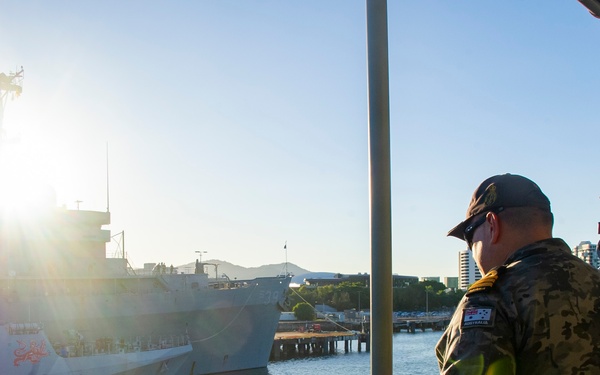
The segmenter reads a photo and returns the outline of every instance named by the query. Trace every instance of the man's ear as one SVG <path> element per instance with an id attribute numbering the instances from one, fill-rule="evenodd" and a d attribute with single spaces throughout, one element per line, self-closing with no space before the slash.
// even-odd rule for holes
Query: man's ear
<path id="1" fill-rule="evenodd" d="M 496 243 L 499 241 L 501 233 L 502 226 L 498 216 L 499 215 L 493 212 L 489 212 L 486 216 L 486 220 L 489 224 L 490 236 L 491 243 Z"/>

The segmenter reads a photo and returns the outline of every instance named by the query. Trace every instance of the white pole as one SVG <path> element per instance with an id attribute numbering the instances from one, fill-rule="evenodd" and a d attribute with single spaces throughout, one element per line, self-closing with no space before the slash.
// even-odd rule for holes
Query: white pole
<path id="1" fill-rule="evenodd" d="M 285 241 L 284 250 L 285 248 L 285 277 L 289 276 L 288 275 L 288 264 L 287 247 L 287 241 Z"/>

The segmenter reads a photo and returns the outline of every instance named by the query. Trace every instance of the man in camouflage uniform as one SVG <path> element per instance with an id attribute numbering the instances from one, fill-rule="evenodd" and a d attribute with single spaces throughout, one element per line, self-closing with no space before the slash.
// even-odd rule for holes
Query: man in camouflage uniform
<path id="1" fill-rule="evenodd" d="M 468 209 L 466 219 L 447 234 L 466 241 L 480 270 L 485 276 L 470 287 L 457 308 L 449 326 L 437 345 L 436 352 L 441 374 L 527 374 L 559 374 L 563 375 L 600 374 L 600 272 L 571 254 L 570 248 L 562 239 L 552 238 L 553 217 L 548 199 L 534 182 L 522 176 L 507 174 L 491 177 L 483 182 L 474 193 Z"/>

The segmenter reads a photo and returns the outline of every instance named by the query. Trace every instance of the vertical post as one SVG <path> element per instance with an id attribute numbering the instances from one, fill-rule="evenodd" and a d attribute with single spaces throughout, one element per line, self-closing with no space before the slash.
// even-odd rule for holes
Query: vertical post
<path id="1" fill-rule="evenodd" d="M 110 212 L 110 207 L 109 200 L 110 202 L 109 191 L 109 166 L 108 141 L 106 144 L 106 190 L 107 208 L 106 212 Z"/>
<path id="2" fill-rule="evenodd" d="M 287 241 L 285 241 L 284 249 L 285 251 L 285 277 L 287 278 L 289 274 L 288 271 L 288 265 L 287 248 Z"/>
<path id="3" fill-rule="evenodd" d="M 387 0 L 367 0 L 367 41 L 369 132 L 371 244 L 371 322 L 370 341 L 371 375 L 391 375 L 393 371 L 392 338 L 392 298 L 391 247 L 391 203 L 390 150 L 389 98 L 387 15 Z"/>

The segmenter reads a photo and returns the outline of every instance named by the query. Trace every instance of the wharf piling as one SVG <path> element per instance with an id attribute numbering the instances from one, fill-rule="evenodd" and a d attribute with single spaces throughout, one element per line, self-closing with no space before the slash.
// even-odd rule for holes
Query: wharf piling
<path id="1" fill-rule="evenodd" d="M 442 318 L 440 319 L 420 319 L 414 320 L 398 320 L 393 323 L 393 328 L 394 332 L 401 332 L 404 330 L 409 333 L 415 333 L 419 330 L 424 332 L 427 328 L 434 331 L 442 331 L 449 325 L 450 319 L 448 318 Z"/>
<path id="2" fill-rule="evenodd" d="M 443 331 L 449 324 L 451 316 L 445 316 L 404 317 L 393 318 L 393 332 L 402 332 L 415 333 L 421 331 L 431 330 L 436 331 Z M 327 332 L 332 331 L 337 331 L 341 327 L 346 330 L 359 332 L 368 331 L 370 327 L 368 323 L 347 321 L 345 322 L 334 322 L 320 321 L 317 323 L 302 321 L 279 321 L 278 332 L 299 332 L 310 331 L 311 326 L 316 325 L 320 327 L 319 331 Z"/>
<path id="3" fill-rule="evenodd" d="M 312 323 L 295 321 L 279 322 L 278 331 L 275 335 L 270 356 L 271 361 L 283 360 L 292 358 L 332 354 L 337 352 L 339 342 L 344 342 L 344 352 L 352 351 L 353 341 L 356 341 L 358 353 L 363 351 L 363 342 L 365 352 L 370 352 L 370 339 L 369 332 L 364 332 L 361 328 L 369 328 L 361 323 L 351 323 L 351 322 L 331 324 L 327 322 Z M 414 333 L 427 330 L 442 331 L 449 325 L 450 317 L 402 318 L 395 319 L 393 323 L 393 332 L 403 332 Z M 333 331 L 337 327 L 347 328 L 347 331 Z"/>
<path id="4" fill-rule="evenodd" d="M 348 332 L 277 332 L 275 336 L 271 352 L 270 360 L 274 361 L 298 357 L 304 357 L 312 355 L 323 355 L 332 354 L 337 352 L 338 342 L 344 341 L 344 350 L 346 353 L 352 350 L 352 341 L 356 340 L 359 353 L 361 350 L 361 343 L 366 343 L 366 351 L 370 351 L 369 344 L 369 335 L 364 333 L 354 332 L 350 331 Z"/>

